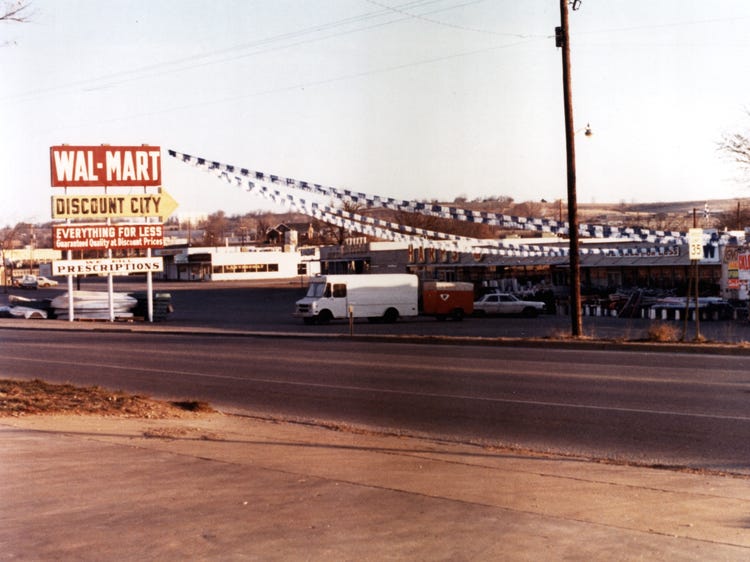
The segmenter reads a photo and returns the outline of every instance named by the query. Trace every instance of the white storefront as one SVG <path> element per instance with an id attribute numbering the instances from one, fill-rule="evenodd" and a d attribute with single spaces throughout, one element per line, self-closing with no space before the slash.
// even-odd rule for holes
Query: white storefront
<path id="1" fill-rule="evenodd" d="M 166 280 L 203 281 L 256 280 L 271 279 L 278 279 L 313 276 L 320 273 L 319 253 L 317 248 L 302 248 L 283 252 L 278 248 L 268 248 L 261 246 L 221 246 L 219 247 L 193 247 L 177 249 L 167 248 L 153 251 L 155 255 L 164 257 L 164 271 L 161 277 Z"/>

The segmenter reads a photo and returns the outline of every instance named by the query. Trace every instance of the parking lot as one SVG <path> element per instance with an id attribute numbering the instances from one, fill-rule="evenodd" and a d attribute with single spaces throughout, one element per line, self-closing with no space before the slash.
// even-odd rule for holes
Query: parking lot
<path id="1" fill-rule="evenodd" d="M 535 318 L 517 317 L 505 317 L 467 318 L 462 321 L 437 321 L 431 317 L 402 319 L 393 324 L 372 323 L 359 319 L 351 325 L 345 320 L 335 321 L 328 325 L 307 325 L 292 316 L 295 301 L 305 294 L 306 286 L 298 279 L 270 283 L 242 282 L 154 282 L 154 293 L 169 294 L 174 309 L 164 322 L 175 326 L 218 327 L 226 329 L 287 333 L 294 332 L 329 334 L 353 333 L 360 334 L 404 334 L 426 336 L 448 336 L 494 338 L 502 337 L 515 338 L 535 337 L 548 338 L 562 338 L 570 334 L 570 318 L 566 315 L 542 314 Z M 647 339 L 649 329 L 656 321 L 583 315 L 584 336 L 592 338 L 629 341 Z M 750 324 L 745 320 L 700 321 L 700 335 L 710 341 L 731 343 L 750 342 Z M 0 298 L 0 305 L 7 304 L 9 295 L 40 299 L 52 298 L 68 290 L 64 280 L 58 287 L 33 290 L 7 288 Z M 146 290 L 145 280 L 115 279 L 114 290 L 118 292 L 132 292 Z M 107 291 L 107 282 L 105 278 L 83 280 L 81 289 Z M 689 322 L 687 329 L 687 340 L 695 339 L 695 323 Z M 684 322 L 668 321 L 681 334 Z"/>

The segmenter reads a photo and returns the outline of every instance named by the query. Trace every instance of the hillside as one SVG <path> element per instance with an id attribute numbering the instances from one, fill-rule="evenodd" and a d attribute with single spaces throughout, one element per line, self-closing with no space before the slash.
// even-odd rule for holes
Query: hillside
<path id="1" fill-rule="evenodd" d="M 698 227 L 740 229 L 750 224 L 750 198 L 740 198 L 738 199 L 714 199 L 695 201 L 638 203 L 626 204 L 579 204 L 579 221 L 583 222 L 619 226 L 623 225 L 640 226 L 658 229 L 685 230 L 693 226 L 694 216 Z M 709 211 L 708 217 L 703 216 L 706 206 Z"/>

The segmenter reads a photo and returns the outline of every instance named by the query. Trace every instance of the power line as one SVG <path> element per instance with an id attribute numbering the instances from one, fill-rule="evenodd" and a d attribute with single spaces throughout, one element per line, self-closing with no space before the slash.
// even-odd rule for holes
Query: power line
<path id="1" fill-rule="evenodd" d="M 533 41 L 532 38 L 511 43 L 499 45 L 437 57 L 400 64 L 367 71 L 357 72 L 319 80 L 299 83 L 286 86 L 259 91 L 207 101 L 198 102 L 169 107 L 161 110 L 128 115 L 120 117 L 96 121 L 100 124 L 148 117 L 181 111 L 198 107 L 227 103 L 249 98 L 275 94 L 331 84 L 342 81 L 359 79 L 367 76 L 400 71 L 415 67 L 476 55 L 501 49 L 514 47 Z"/>
<path id="2" fill-rule="evenodd" d="M 497 36 L 513 37 L 526 39 L 527 38 L 533 38 L 548 37 L 548 35 L 541 35 L 499 32 L 478 28 L 473 28 L 457 24 L 442 21 L 422 15 L 413 13 L 399 7 L 390 6 L 374 0 L 366 0 L 370 3 L 379 7 L 390 10 L 397 13 L 405 15 L 411 18 L 423 21 L 440 26 L 459 30 L 492 35 Z M 453 9 L 462 7 L 485 0 L 473 0 L 452 8 Z"/>
<path id="3" fill-rule="evenodd" d="M 459 8 L 484 0 L 471 0 L 458 4 L 454 4 L 419 14 L 412 11 L 442 1 L 440 0 L 415 0 L 394 6 L 389 6 L 375 0 L 366 0 L 381 9 L 306 28 L 276 35 L 271 37 L 210 52 L 176 59 L 88 79 L 76 81 L 48 88 L 33 90 L 1 98 L 4 101 L 21 101 L 38 98 L 50 93 L 81 86 L 90 85 L 87 90 L 96 90 L 165 74 L 190 70 L 212 64 L 221 64 L 282 49 L 287 49 L 348 34 L 363 32 L 409 19 L 415 19 L 446 27 L 491 35 L 524 38 L 549 38 L 550 35 L 499 32 L 449 23 L 430 17 L 434 14 Z M 631 32 L 641 30 L 649 30 L 747 20 L 750 16 L 715 18 L 649 25 L 635 26 L 597 30 L 582 30 L 577 32 L 579 36 L 606 33 Z M 384 17 L 389 13 L 396 13 L 404 17 L 367 26 L 283 45 L 274 44 L 341 27 Z M 256 49 L 255 51 L 231 57 L 214 58 L 249 49 Z M 104 81 L 110 82 L 102 84 L 96 84 Z"/>
<path id="4" fill-rule="evenodd" d="M 341 27 L 384 17 L 392 13 L 391 9 L 382 9 L 376 12 L 370 12 L 290 32 L 282 33 L 271 37 L 210 52 L 158 63 L 84 80 L 77 81 L 44 89 L 24 92 L 16 95 L 0 98 L 6 101 L 22 101 L 62 90 L 90 84 L 88 91 L 92 91 L 165 74 L 190 70 L 210 65 L 221 64 L 284 49 L 288 49 L 349 34 L 362 32 L 406 20 L 408 17 L 381 22 L 366 26 L 280 45 L 275 44 Z M 413 0 L 400 5 L 405 8 L 422 8 L 442 0 Z M 250 49 L 256 49 L 251 52 L 234 56 L 220 57 L 229 54 Z M 429 13 L 435 13 L 451 9 L 451 5 Z M 96 84 L 104 81 L 110 81 L 104 84 Z"/>
<path id="5" fill-rule="evenodd" d="M 715 18 L 696 20 L 688 20 L 686 21 L 647 25 L 639 25 L 635 26 L 584 31 L 586 30 L 576 31 L 576 35 L 586 35 L 608 33 L 630 32 L 634 31 L 653 30 L 711 24 L 746 20 L 750 19 L 750 16 L 735 16 L 737 17 Z"/>

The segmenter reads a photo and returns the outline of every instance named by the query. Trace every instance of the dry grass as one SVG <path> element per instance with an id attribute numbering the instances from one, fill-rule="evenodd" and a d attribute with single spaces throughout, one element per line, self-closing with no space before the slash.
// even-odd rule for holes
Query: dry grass
<path id="1" fill-rule="evenodd" d="M 649 328 L 647 334 L 648 340 L 654 342 L 675 342 L 681 340 L 682 333 L 680 329 L 673 324 L 658 322 L 652 324 Z"/>
<path id="2" fill-rule="evenodd" d="M 589 340 L 593 339 L 591 336 L 584 334 L 578 337 L 573 336 L 570 330 L 562 329 L 554 329 L 547 335 L 547 339 L 560 340 Z"/>
<path id="3" fill-rule="evenodd" d="M 173 402 L 163 402 L 143 396 L 108 390 L 97 386 L 87 387 L 80 387 L 69 384 L 51 384 L 37 379 L 31 380 L 20 380 L 0 379 L 0 416 L 16 416 L 40 414 L 64 414 L 154 418 L 161 419 L 165 418 L 184 417 L 198 413 L 206 413 L 214 411 L 207 403 L 195 401 Z"/>

